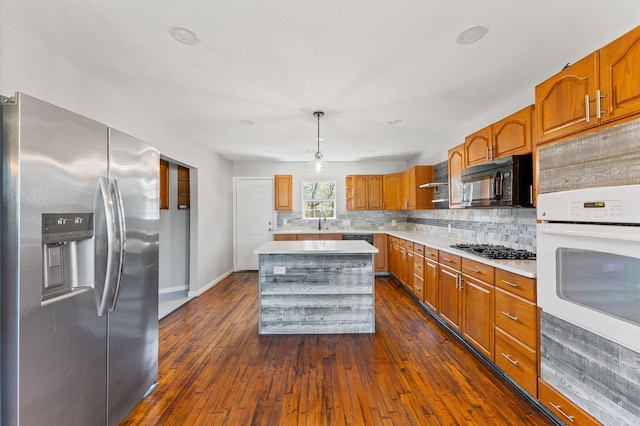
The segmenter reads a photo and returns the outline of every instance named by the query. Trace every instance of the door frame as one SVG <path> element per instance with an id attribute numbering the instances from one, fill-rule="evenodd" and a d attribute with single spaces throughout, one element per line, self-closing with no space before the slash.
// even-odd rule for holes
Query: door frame
<path id="1" fill-rule="evenodd" d="M 274 195 L 273 186 L 274 176 L 240 176 L 238 177 L 234 176 L 233 179 L 233 270 L 234 272 L 238 271 L 237 266 L 237 228 L 238 224 L 237 215 L 237 182 L 240 180 L 268 180 L 272 182 L 271 202 L 272 206 L 274 205 Z M 277 213 L 273 207 L 272 213 L 273 230 L 275 230 L 277 217 Z"/>

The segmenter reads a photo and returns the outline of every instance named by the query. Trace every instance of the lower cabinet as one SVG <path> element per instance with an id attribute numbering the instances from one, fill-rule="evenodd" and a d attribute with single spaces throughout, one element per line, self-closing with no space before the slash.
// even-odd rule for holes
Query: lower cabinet
<path id="1" fill-rule="evenodd" d="M 465 276 L 462 283 L 463 301 L 463 312 L 462 316 L 463 320 L 462 335 L 468 341 L 488 358 L 494 361 L 494 289 L 493 284 L 486 283 L 471 277 Z"/>
<path id="2" fill-rule="evenodd" d="M 461 331 L 461 317 L 462 295 L 460 288 L 461 283 L 460 262 L 460 257 L 446 253 L 440 253 L 440 257 L 439 290 L 439 311 L 440 317 L 450 325 L 454 329 L 459 332 Z"/>
<path id="3" fill-rule="evenodd" d="M 538 400 L 544 405 L 565 424 L 593 426 L 602 424 L 568 399 L 558 391 L 552 387 L 539 377 L 538 382 Z"/>

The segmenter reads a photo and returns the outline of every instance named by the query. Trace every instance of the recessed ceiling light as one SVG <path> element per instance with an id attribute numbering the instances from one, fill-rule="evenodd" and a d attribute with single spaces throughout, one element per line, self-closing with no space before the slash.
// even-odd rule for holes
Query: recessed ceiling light
<path id="1" fill-rule="evenodd" d="M 240 122 L 245 125 L 250 126 L 254 125 L 255 123 L 254 121 L 247 119 L 241 119 Z"/>
<path id="2" fill-rule="evenodd" d="M 388 120 L 388 123 L 392 125 L 402 123 L 403 120 L 401 119 L 395 118 L 397 119 L 392 119 Z"/>
<path id="3" fill-rule="evenodd" d="M 476 42 L 482 38 L 488 33 L 489 29 L 488 25 L 475 25 L 465 29 L 459 34 L 457 38 L 457 42 L 461 44 L 468 44 Z"/>
<path id="4" fill-rule="evenodd" d="M 184 44 L 195 44 L 199 42 L 199 40 L 196 33 L 190 29 L 186 27 L 177 25 L 173 25 L 168 28 L 168 32 L 171 36 L 173 38 L 177 41 Z"/>

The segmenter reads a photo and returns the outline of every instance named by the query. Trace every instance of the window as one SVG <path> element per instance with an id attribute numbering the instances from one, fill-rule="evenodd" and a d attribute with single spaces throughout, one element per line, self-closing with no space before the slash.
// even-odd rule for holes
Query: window
<path id="1" fill-rule="evenodd" d="M 336 219 L 336 181 L 304 181 L 302 185 L 303 196 L 302 197 L 303 203 L 302 207 L 303 219 L 323 218 Z"/>

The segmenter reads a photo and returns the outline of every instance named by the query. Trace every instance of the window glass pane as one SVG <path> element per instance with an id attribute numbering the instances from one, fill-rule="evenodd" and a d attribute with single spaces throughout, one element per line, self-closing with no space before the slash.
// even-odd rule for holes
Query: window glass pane
<path id="1" fill-rule="evenodd" d="M 303 198 L 303 204 L 302 208 L 303 214 L 303 219 L 324 218 L 336 218 L 336 213 L 335 209 L 336 205 L 336 181 L 306 181 L 302 182 Z"/>
<path id="2" fill-rule="evenodd" d="M 571 248 L 558 248 L 556 252 L 557 271 L 557 294 L 564 299 L 596 310 L 602 313 L 612 316 L 640 325 L 640 272 L 640 259 L 636 258 L 609 253 Z"/>

